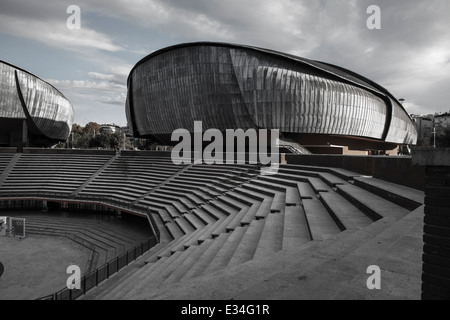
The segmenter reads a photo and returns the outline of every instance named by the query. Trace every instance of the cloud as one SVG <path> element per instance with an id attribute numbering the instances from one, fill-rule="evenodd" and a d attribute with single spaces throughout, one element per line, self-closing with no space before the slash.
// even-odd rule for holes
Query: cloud
<path id="1" fill-rule="evenodd" d="M 82 28 L 79 30 L 69 30 L 65 24 L 62 24 L 57 21 L 47 21 L 32 19 L 24 20 L 20 18 L 8 16 L 0 13 L 0 28 L 1 32 L 11 34 L 15 36 L 37 41 L 41 42 L 47 45 L 58 48 L 82 53 L 87 49 L 111 51 L 114 52 L 123 50 L 123 48 L 114 44 L 112 40 L 106 35 L 87 28 Z"/>
<path id="2" fill-rule="evenodd" d="M 59 0 L 37 1 L 16 0 L 0 2 L 0 30 L 23 38 L 36 40 L 51 46 L 75 52 L 95 67 L 85 74 L 84 83 L 60 83 L 78 99 L 81 93 L 86 100 L 91 95 L 91 100 L 107 105 L 118 104 L 126 91 L 126 81 L 137 55 L 144 55 L 171 44 L 202 40 L 232 42 L 269 48 L 339 65 L 361 74 L 385 87 L 396 96 L 406 98 L 405 108 L 417 111 L 447 111 L 450 93 L 447 87 L 450 79 L 450 2 L 446 0 L 394 0 L 284 0 L 280 1 L 266 0 L 111 0 L 106 3 L 101 0 L 78 0 L 82 15 L 82 32 L 77 33 L 66 29 L 66 9 L 72 2 Z M 370 5 L 377 5 L 381 8 L 382 30 L 370 30 L 366 27 L 367 9 Z M 127 35 L 127 39 L 120 41 L 113 30 L 134 30 Z M 110 31 L 107 24 L 102 25 L 103 19 L 113 25 L 115 29 Z M 141 48 L 149 48 L 147 53 Z"/>

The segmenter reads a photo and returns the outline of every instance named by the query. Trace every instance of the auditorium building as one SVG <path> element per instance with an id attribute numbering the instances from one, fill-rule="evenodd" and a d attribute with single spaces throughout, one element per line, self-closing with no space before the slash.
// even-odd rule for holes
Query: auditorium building
<path id="1" fill-rule="evenodd" d="M 182 128 L 193 132 L 194 121 L 202 121 L 204 129 L 279 129 L 282 142 L 300 144 L 313 153 L 373 154 L 370 152 L 394 153 L 398 146 L 417 144 L 417 131 L 413 122 L 399 101 L 383 87 L 364 77 L 341 67 L 266 49 L 241 45 L 207 42 L 199 42 L 177 45 L 157 51 L 140 60 L 132 70 L 128 79 L 128 92 L 126 104 L 126 112 L 130 128 L 135 137 L 155 139 L 164 145 L 175 144 L 171 140 L 171 135 L 174 130 Z"/>
<path id="2" fill-rule="evenodd" d="M 72 106 L 62 93 L 53 86 L 34 75 L 22 69 L 0 60 L 0 147 L 48 147 L 53 145 L 60 141 L 66 141 L 70 134 L 74 116 L 74 111 Z"/>

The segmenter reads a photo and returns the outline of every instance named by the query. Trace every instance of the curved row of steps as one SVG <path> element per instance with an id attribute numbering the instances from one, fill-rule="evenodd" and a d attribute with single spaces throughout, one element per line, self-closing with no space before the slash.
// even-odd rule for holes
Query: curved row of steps
<path id="1" fill-rule="evenodd" d="M 108 155 L 86 155 L 80 154 L 76 155 L 58 154 L 16 154 L 17 159 L 13 167 L 9 169 L 8 175 L 0 180 L 0 194 L 10 194 L 15 195 L 39 193 L 48 193 L 71 194 L 102 167 L 112 157 Z"/>
<path id="2" fill-rule="evenodd" d="M 54 236 L 76 236 L 77 239 L 86 243 L 95 248 L 99 255 L 97 266 L 100 266 L 120 255 L 124 253 L 143 242 L 147 241 L 152 235 L 143 227 L 136 228 L 136 225 L 128 223 L 116 221 L 113 222 L 105 217 L 94 215 L 89 215 L 85 218 L 78 215 L 70 215 L 70 219 L 53 214 L 35 213 L 19 212 L 21 213 L 13 213 L 12 216 L 26 219 L 26 232 L 30 234 L 40 234 Z"/>
<path id="3" fill-rule="evenodd" d="M 253 172 L 240 172 L 246 179 L 222 180 L 222 176 L 233 176 L 235 172 L 220 172 L 224 168 L 196 173 L 187 171 L 185 175 L 168 182 L 161 189 L 164 194 L 172 192 L 181 205 L 176 206 L 169 200 L 160 199 L 160 209 L 156 213 L 173 236 L 155 250 L 150 252 L 137 262 L 138 267 L 131 267 L 132 273 L 123 280 L 117 280 L 117 285 L 100 286 L 88 294 L 87 298 L 116 299 L 120 298 L 137 299 L 153 297 L 173 286 L 177 287 L 179 283 L 194 283 L 196 278 L 208 278 L 210 274 L 223 274 L 225 270 L 233 270 L 241 266 L 283 255 L 290 255 L 324 243 L 333 247 L 344 238 L 357 234 L 365 237 L 370 229 L 381 232 L 391 224 L 409 215 L 411 203 L 405 203 L 400 195 L 405 191 L 418 196 L 412 200 L 416 208 L 422 204 L 418 201 L 421 192 L 399 186 L 390 186 L 382 192 L 371 193 L 373 183 L 382 188 L 378 182 L 344 170 L 299 166 L 281 166 L 277 175 L 261 176 Z M 183 199 L 199 199 L 196 209 L 189 208 Z"/>

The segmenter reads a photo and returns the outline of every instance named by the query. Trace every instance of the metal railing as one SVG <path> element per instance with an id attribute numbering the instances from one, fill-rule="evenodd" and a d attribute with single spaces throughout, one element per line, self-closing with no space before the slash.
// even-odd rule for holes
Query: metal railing
<path id="1" fill-rule="evenodd" d="M 155 245 L 155 239 L 151 239 L 131 249 L 88 274 L 81 278 L 80 283 L 80 289 L 73 289 L 65 288 L 53 294 L 37 299 L 38 300 L 74 300 L 84 295 L 90 290 L 96 287 L 111 276 L 116 273 L 147 252 Z"/>

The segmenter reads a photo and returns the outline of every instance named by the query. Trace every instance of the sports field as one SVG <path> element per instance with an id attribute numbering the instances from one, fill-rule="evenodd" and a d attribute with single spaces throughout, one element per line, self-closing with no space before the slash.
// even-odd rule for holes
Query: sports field
<path id="1" fill-rule="evenodd" d="M 66 274 L 67 267 L 71 265 L 79 265 L 83 273 L 89 256 L 90 252 L 86 249 L 65 238 L 40 235 L 30 235 L 23 239 L 4 237 L 0 237 L 0 262 L 2 262 L 5 268 L 5 272 L 0 279 L 0 300 L 35 299 L 54 293 L 65 287 L 67 279 L 70 275 Z"/>

